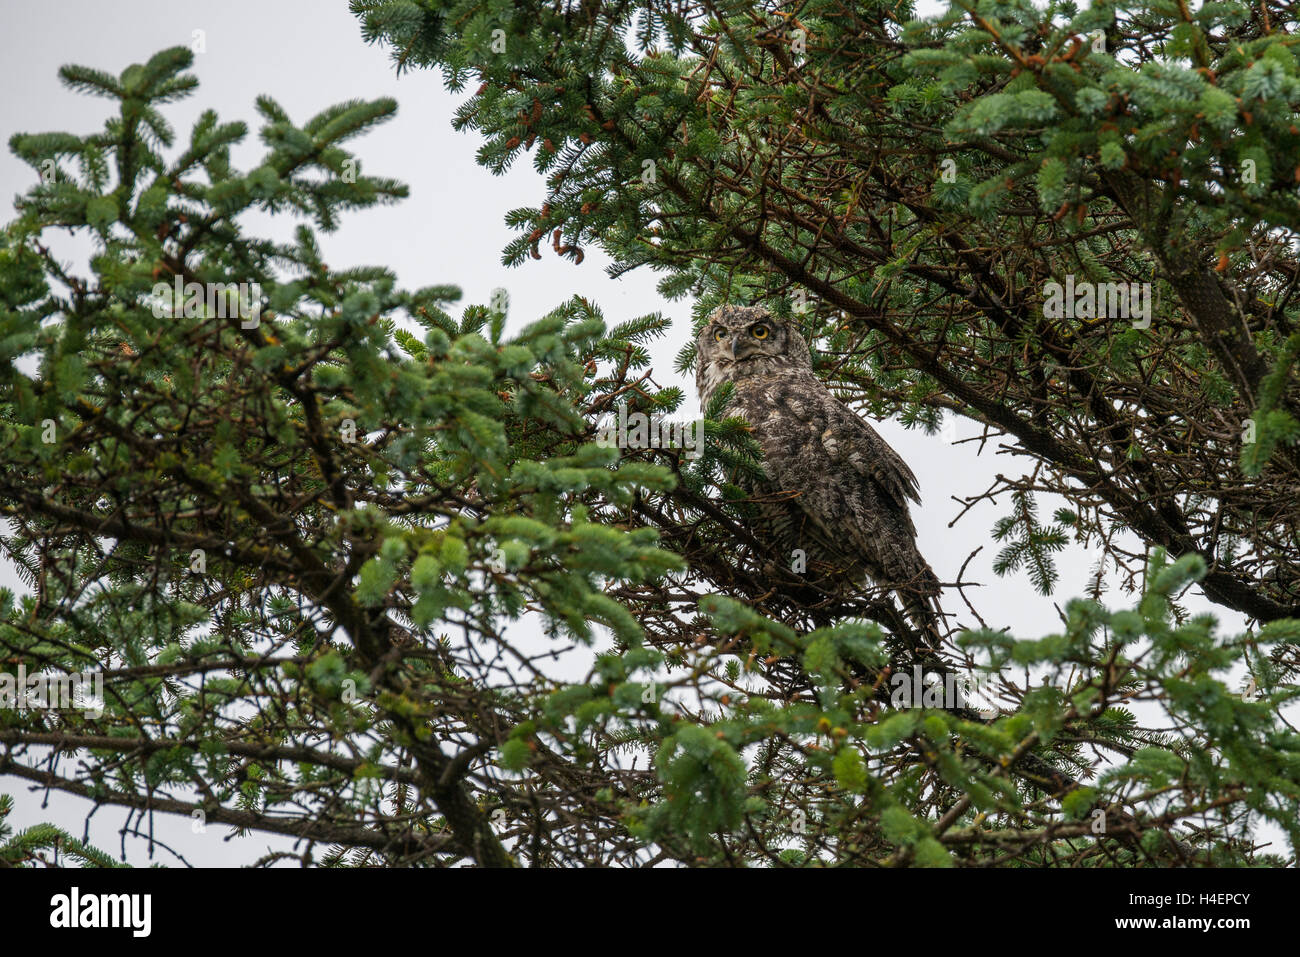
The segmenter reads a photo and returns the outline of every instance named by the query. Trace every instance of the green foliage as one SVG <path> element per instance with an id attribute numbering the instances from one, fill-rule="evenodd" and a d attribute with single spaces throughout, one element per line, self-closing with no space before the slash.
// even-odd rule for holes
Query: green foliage
<path id="1" fill-rule="evenodd" d="M 1031 582 L 1040 594 L 1050 595 L 1059 577 L 1051 554 L 1063 549 L 1069 540 L 1060 525 L 1043 526 L 1037 520 L 1037 509 L 1032 495 L 1018 490 L 1012 497 L 1013 514 L 998 520 L 993 528 L 994 541 L 1009 543 L 997 554 L 993 567 L 996 574 L 1005 575 L 1024 567 L 1028 570 Z"/>
<path id="2" fill-rule="evenodd" d="M 110 854 L 74 838 L 65 831 L 50 824 L 39 824 L 16 832 L 4 820 L 13 810 L 13 800 L 10 795 L 0 793 L 0 862 L 9 867 L 34 866 L 67 866 L 70 861 L 81 867 L 122 867 Z"/>
<path id="3" fill-rule="evenodd" d="M 557 645 L 615 640 L 630 659 L 644 637 L 637 620 L 607 592 L 615 583 L 650 584 L 683 567 L 649 529 L 620 529 L 607 518 L 643 495 L 673 488 L 670 470 L 592 445 L 586 409 L 646 360 L 626 350 L 662 332 L 662 317 L 640 317 L 606 333 L 598 311 L 576 298 L 509 338 L 485 308 L 471 305 L 456 322 L 442 308 L 460 296 L 453 285 L 404 292 L 384 268 L 329 270 L 307 225 L 286 245 L 244 234 L 239 215 L 253 209 L 306 216 L 330 230 L 342 213 L 406 195 L 400 183 L 364 175 L 341 144 L 393 115 L 391 101 L 340 103 L 297 127 L 269 96 L 258 99 L 266 154 L 246 172 L 232 166 L 229 150 L 247 131 L 204 112 L 179 157 L 163 155 L 173 138 L 157 107 L 193 89 L 189 52 L 171 49 L 115 78 L 77 67 L 63 71 L 69 85 L 119 100 L 121 111 L 99 135 L 15 135 L 11 146 L 39 171 L 47 158 L 83 160 L 79 178 L 61 166 L 22 196 L 0 247 L 0 432 L 6 449 L 2 508 L 16 524 L 2 546 L 34 583 L 55 565 L 70 570 L 28 596 L 3 595 L 0 640 L 7 665 L 104 676 L 103 711 L 2 712 L 0 730 L 11 735 L 56 731 L 71 741 L 169 742 L 122 767 L 115 747 L 99 748 L 82 782 L 107 803 L 136 803 L 137 793 L 210 781 L 201 806 L 218 823 L 228 807 L 272 819 L 285 794 L 300 793 L 323 838 L 343 840 L 383 818 L 382 789 L 406 785 L 411 753 L 436 781 L 447 759 L 423 747 L 459 710 L 506 733 L 552 692 L 481 668 L 474 641 L 504 642 L 509 623 L 531 613 Z M 430 810 L 463 809 L 439 827 L 412 832 L 412 848 L 478 847 L 482 859 L 508 860 L 482 814 L 463 812 L 466 786 L 454 777 L 451 790 L 419 791 Z M 44 230 L 90 231 L 100 244 L 89 277 L 71 276 L 39 242 Z M 81 857 L 96 855 L 56 829 L 36 828 L 16 837 L 6 853 L 21 861 L 56 844 Z M 172 290 L 173 279 L 206 293 L 216 283 L 241 284 L 242 302 Z M 501 743 L 505 767 L 524 769 L 530 739 L 517 735 Z M 343 745 L 341 765 L 298 738 L 303 727 Z M 667 389 L 650 400 L 671 409 L 680 398 Z M 79 531 L 51 538 L 53 523 L 66 521 Z"/>
<path id="4" fill-rule="evenodd" d="M 1119 529 L 1151 545 L 1134 608 L 1068 601 L 1059 633 L 1022 640 L 997 627 L 961 632 L 953 648 L 924 649 L 876 596 L 815 596 L 749 533 L 758 507 L 742 489 L 762 474 L 757 447 L 722 389 L 705 410 L 701 450 L 610 448 L 594 439 L 616 410 L 668 417 L 685 397 L 650 377 L 648 344 L 669 330 L 659 313 L 607 324 L 598 306 L 577 296 L 521 328 L 500 302 L 463 304 L 450 284 L 405 291 L 385 267 L 329 268 L 317 240 L 349 211 L 403 198 L 403 185 L 367 174 L 345 144 L 394 115 L 390 100 L 344 102 L 297 124 L 273 98 L 257 99 L 263 154 L 243 171 L 231 159 L 249 128 L 206 111 L 179 144 L 162 108 L 195 88 L 187 50 L 171 49 L 115 75 L 69 66 L 63 80 L 115 108 L 101 133 L 15 134 L 10 147 L 38 173 L 0 237 L 0 506 L 11 525 L 0 541 L 27 591 L 0 593 L 0 673 L 102 674 L 103 708 L 0 709 L 0 736 L 11 772 L 112 805 L 202 811 L 210 824 L 293 836 L 322 864 L 907 866 L 1281 864 L 1251 839 L 1262 821 L 1300 838 L 1300 744 L 1281 711 L 1295 700 L 1292 505 L 1294 309 L 1278 273 L 1250 271 L 1241 252 L 1271 229 L 1300 226 L 1293 181 L 1296 68 L 1288 37 L 1225 5 L 1073 8 L 981 0 L 917 22 L 906 4 L 864 3 L 853 19 L 823 0 L 799 8 L 808 48 L 796 58 L 784 15 L 645 2 L 568 8 L 493 0 L 352 0 L 367 39 L 388 43 L 399 69 L 437 66 L 465 98 L 455 125 L 481 134 L 480 164 L 499 172 L 528 152 L 547 180 L 546 202 L 511 213 L 507 264 L 600 243 L 619 270 L 657 267 L 665 296 L 691 296 L 697 325 L 720 301 L 762 301 L 798 322 L 818 348 L 817 367 L 856 407 L 934 432 L 944 415 L 965 414 L 1036 459 L 1033 474 L 986 493 L 1011 507 L 995 527 L 998 573 L 1022 571 L 1046 595 L 1067 530 L 1120 565 L 1133 562 Z M 1153 281 L 1168 298 L 1149 330 L 1109 317 L 1046 317 L 1042 286 L 1067 274 L 1085 282 Z M 901 707 L 891 694 L 900 678 L 969 676 L 971 664 L 996 677 L 997 706 Z M 111 862 L 50 824 L 12 835 L 0 799 L 0 858 L 16 864 Z M 1232 637 L 1176 605 L 1183 589 L 1195 587 L 1268 623 Z M 54 229 L 94 239 L 89 271 L 60 264 L 44 239 Z M 240 217 L 253 210 L 305 219 L 287 243 L 248 233 Z M 75 778 L 22 750 L 55 741 L 79 759 Z M 1040 489 L 1066 497 L 1050 525 L 1036 518 Z M 1254 446 L 1237 438 L 1249 410 L 1258 430 Z M 1257 694 L 1230 687 L 1248 670 Z M 1136 706 L 1163 713 L 1153 731 Z"/>

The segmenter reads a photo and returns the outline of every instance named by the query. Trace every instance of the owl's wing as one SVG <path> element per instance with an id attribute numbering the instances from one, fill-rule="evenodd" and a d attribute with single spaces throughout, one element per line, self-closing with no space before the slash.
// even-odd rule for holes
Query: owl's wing
<path id="1" fill-rule="evenodd" d="M 908 499 L 920 503 L 918 482 L 914 474 L 905 462 L 873 428 L 852 410 L 828 395 L 826 414 L 827 426 L 821 440 L 833 460 L 847 465 L 863 476 L 871 479 L 906 513 Z"/>

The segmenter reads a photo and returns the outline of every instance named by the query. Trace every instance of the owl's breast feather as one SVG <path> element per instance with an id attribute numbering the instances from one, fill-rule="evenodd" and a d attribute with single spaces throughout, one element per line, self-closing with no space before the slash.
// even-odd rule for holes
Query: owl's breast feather
<path id="1" fill-rule="evenodd" d="M 780 486 L 788 485 L 801 477 L 796 473 L 829 465 L 829 457 L 823 442 L 823 435 L 828 425 L 821 394 L 801 387 L 797 377 L 787 376 L 758 376 L 736 381 L 733 412 L 748 422 L 752 435 L 762 450 L 769 477 Z"/>

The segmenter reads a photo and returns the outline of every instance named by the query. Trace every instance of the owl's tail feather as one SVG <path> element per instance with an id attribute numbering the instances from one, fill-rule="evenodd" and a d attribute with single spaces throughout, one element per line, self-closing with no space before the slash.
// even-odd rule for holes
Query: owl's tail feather
<path id="1" fill-rule="evenodd" d="M 905 610 L 908 618 L 928 646 L 930 651 L 937 651 L 944 638 L 942 623 L 942 612 L 936 596 L 928 595 L 904 594 Z"/>
<path id="2" fill-rule="evenodd" d="M 944 637 L 943 621 L 944 615 L 939 599 L 941 588 L 938 578 L 922 559 L 920 571 L 907 582 L 898 584 L 896 591 L 903 604 L 908 618 L 932 650 L 937 650 Z"/>
<path id="3" fill-rule="evenodd" d="M 939 602 L 934 596 L 906 596 L 904 610 L 911 625 L 917 633 L 918 643 L 918 651 L 927 651 L 927 653 L 937 653 L 944 641 L 943 614 L 939 609 Z"/>
<path id="4" fill-rule="evenodd" d="M 937 660 L 945 635 L 942 625 L 943 616 L 935 596 L 895 587 L 894 592 L 900 600 L 901 608 L 886 597 L 876 604 L 876 613 L 882 616 L 877 620 L 896 636 L 909 650 L 908 655 L 910 661 L 921 663 Z"/>

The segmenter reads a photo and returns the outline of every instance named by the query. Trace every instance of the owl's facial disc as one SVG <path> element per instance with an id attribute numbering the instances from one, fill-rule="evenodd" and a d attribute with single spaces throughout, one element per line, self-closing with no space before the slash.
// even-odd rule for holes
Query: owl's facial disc
<path id="1" fill-rule="evenodd" d="M 773 341 L 773 328 L 769 323 L 760 321 L 734 331 L 729 343 L 733 360 L 739 362 L 756 355 L 767 354 L 770 350 L 767 345 Z"/>

